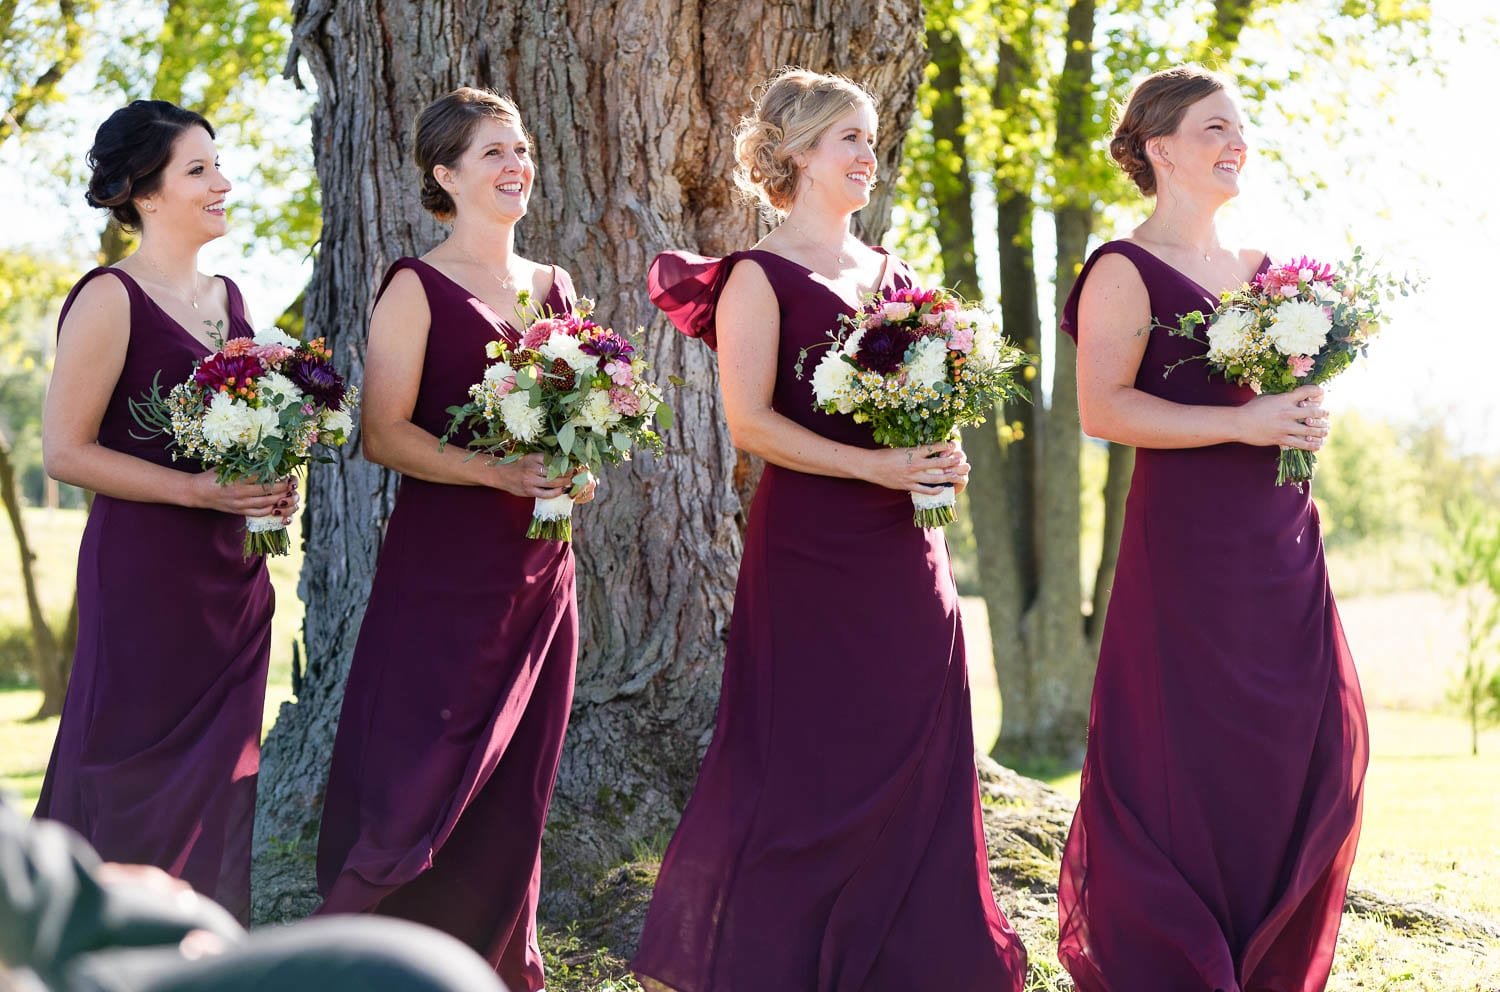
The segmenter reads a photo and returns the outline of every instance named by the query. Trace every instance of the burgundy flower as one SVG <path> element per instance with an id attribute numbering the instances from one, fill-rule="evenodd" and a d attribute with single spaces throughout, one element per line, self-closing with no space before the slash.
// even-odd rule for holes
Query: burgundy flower
<path id="1" fill-rule="evenodd" d="M 300 356 L 286 368 L 286 374 L 301 391 L 314 401 L 331 410 L 339 410 L 346 391 L 345 381 L 335 368 L 327 362 L 314 357 Z"/>
<path id="2" fill-rule="evenodd" d="M 612 331 L 600 330 L 592 336 L 583 339 L 580 344 L 580 348 L 584 353 L 596 356 L 605 361 L 622 360 L 628 363 L 634 352 L 633 346 L 624 338 Z"/>
<path id="3" fill-rule="evenodd" d="M 229 390 L 233 392 L 244 388 L 264 373 L 264 367 L 259 359 L 249 355 L 231 355 L 216 354 L 203 361 L 194 373 L 194 381 L 206 390 L 217 391 Z"/>
<path id="4" fill-rule="evenodd" d="M 902 365 L 907 350 L 915 340 L 915 335 L 908 329 L 895 324 L 883 323 L 867 329 L 859 341 L 857 353 L 852 356 L 857 364 L 867 370 L 889 375 Z"/>

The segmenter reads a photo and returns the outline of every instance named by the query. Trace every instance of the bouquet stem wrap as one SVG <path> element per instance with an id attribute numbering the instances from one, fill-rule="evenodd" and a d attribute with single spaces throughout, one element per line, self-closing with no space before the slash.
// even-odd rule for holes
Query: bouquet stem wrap
<path id="1" fill-rule="evenodd" d="M 246 531 L 243 547 L 243 556 L 246 560 L 256 555 L 268 555 L 275 556 L 288 554 L 290 550 L 290 540 L 287 530 L 287 525 L 280 516 L 272 515 L 253 517 L 246 517 Z"/>
<path id="2" fill-rule="evenodd" d="M 537 498 L 534 503 L 533 515 L 526 534 L 529 539 L 571 542 L 571 520 L 573 508 L 573 498 L 569 493 L 565 493 L 556 497 L 544 498 Z"/>
<path id="3" fill-rule="evenodd" d="M 914 525 L 920 528 L 941 528 L 952 522 L 955 518 L 956 493 L 953 487 L 947 486 L 941 494 L 931 495 L 914 492 L 910 494 L 914 509 Z"/>

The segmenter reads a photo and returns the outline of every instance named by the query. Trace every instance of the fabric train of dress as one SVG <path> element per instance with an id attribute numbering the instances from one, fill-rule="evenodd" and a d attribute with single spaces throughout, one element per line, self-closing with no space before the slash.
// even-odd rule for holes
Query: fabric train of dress
<path id="1" fill-rule="evenodd" d="M 77 829 L 106 860 L 157 865 L 248 922 L 251 840 L 274 597 L 263 558 L 243 559 L 244 518 L 211 510 L 126 500 L 98 494 L 89 512 L 78 557 L 78 643 L 64 710 L 35 814 Z M 129 298 L 129 341 L 123 367 L 99 427 L 99 444 L 180 471 L 200 471 L 196 462 L 172 461 L 163 437 L 141 438 L 127 402 L 147 395 L 158 378 L 164 391 L 185 380 L 208 349 L 164 311 L 122 270 L 98 267 L 78 281 L 63 307 L 59 328 L 84 284 L 106 273 L 119 279 Z M 224 277 L 229 303 L 228 338 L 251 336 L 238 287 Z"/>
<path id="2" fill-rule="evenodd" d="M 569 543 L 526 539 L 533 501 L 487 487 L 448 485 L 403 477 L 386 533 L 351 668 L 332 760 L 318 851 L 318 882 L 325 899 L 319 913 L 375 912 L 427 924 L 459 938 L 489 960 L 512 992 L 535 992 L 544 984 L 535 917 L 540 881 L 541 842 L 572 698 L 578 634 L 572 547 Z M 420 277 L 432 316 L 413 422 L 439 437 L 449 424 L 448 406 L 463 402 L 488 365 L 485 344 L 513 332 L 487 306 L 427 263 L 404 257 L 388 271 L 381 292 L 400 269 L 412 269 Z M 557 267 L 547 303 L 555 313 L 570 310 L 574 293 L 567 273 Z"/>
<path id="3" fill-rule="evenodd" d="M 1368 737 L 1359 685 L 1329 585 L 1315 506 L 1309 493 L 1275 485 L 1277 448 L 1224 444 L 1186 450 L 1138 450 L 1094 690 L 1080 800 L 1064 856 L 1059 900 L 1060 957 L 1082 992 L 1318 992 L 1327 982 L 1359 830 Z M 1166 374 L 1168 366 L 1206 351 L 1205 344 L 1152 330 L 1135 385 L 1138 389 L 1184 405 L 1239 405 L 1254 396 L 1193 361 Z M 1155 322 L 1173 324 L 1182 313 L 1213 308 L 1214 296 L 1140 246 L 1117 240 L 1101 247 L 1084 267 L 1065 312 L 1064 329 L 1075 335 L 1079 291 L 1099 257 L 1114 252 L 1127 257 L 1145 281 Z"/>
<path id="4" fill-rule="evenodd" d="M 682 992 L 910 992 L 1019 992 L 1025 975 L 1025 950 L 992 898 L 980 814 L 962 629 L 944 535 L 914 527 L 909 495 L 860 481 L 801 473 L 767 464 L 751 506 L 731 625 L 716 729 L 695 789 L 665 856 L 634 967 L 648 989 Z M 651 272 L 652 297 L 683 331 L 712 341 L 714 305 L 732 266 L 748 258 L 761 266 L 779 298 L 781 321 L 774 408 L 803 426 L 845 444 L 874 447 L 868 428 L 814 409 L 809 385 L 792 371 L 801 348 L 824 340 L 848 304 L 812 272 L 774 253 L 748 250 L 719 261 L 671 252 L 658 258 Z M 881 290 L 912 284 L 907 267 L 890 258 Z"/>

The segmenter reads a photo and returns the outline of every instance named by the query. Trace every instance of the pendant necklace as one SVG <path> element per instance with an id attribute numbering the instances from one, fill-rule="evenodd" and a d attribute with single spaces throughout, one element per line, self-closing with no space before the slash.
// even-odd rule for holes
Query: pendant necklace
<path id="1" fill-rule="evenodd" d="M 474 264 L 498 283 L 502 289 L 512 293 L 515 289 L 515 280 L 507 265 L 505 278 L 502 278 L 482 262 L 464 246 L 455 239 L 454 243 L 470 260 Z"/>
<path id="2" fill-rule="evenodd" d="M 197 312 L 200 308 L 199 300 L 196 290 L 197 276 L 195 271 L 194 280 L 195 290 L 189 294 L 185 294 L 169 279 L 164 271 L 150 256 L 142 256 L 137 252 L 136 257 L 143 257 L 146 262 L 157 274 L 164 284 L 185 301 Z"/>

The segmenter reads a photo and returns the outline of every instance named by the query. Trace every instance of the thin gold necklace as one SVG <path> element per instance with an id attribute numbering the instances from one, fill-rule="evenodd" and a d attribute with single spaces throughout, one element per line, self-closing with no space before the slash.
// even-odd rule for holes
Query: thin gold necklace
<path id="1" fill-rule="evenodd" d="M 150 267 L 154 269 L 164 284 L 191 305 L 195 311 L 200 309 L 199 299 L 196 289 L 198 279 L 196 271 L 194 277 L 194 290 L 189 294 L 185 294 L 169 279 L 164 271 L 150 256 L 142 256 L 138 250 L 135 256 L 143 258 Z"/>
<path id="2" fill-rule="evenodd" d="M 481 261 L 463 245 L 454 239 L 454 243 L 475 265 L 492 278 L 507 292 L 514 292 L 516 283 L 508 265 L 506 271 L 506 277 L 503 279 Z"/>
<path id="3" fill-rule="evenodd" d="M 824 251 L 836 259 L 837 266 L 841 271 L 850 261 L 842 250 L 837 252 L 811 237 L 797 224 L 787 223 L 791 228 L 807 243 Z M 847 244 L 847 232 L 840 242 L 841 249 Z"/>

